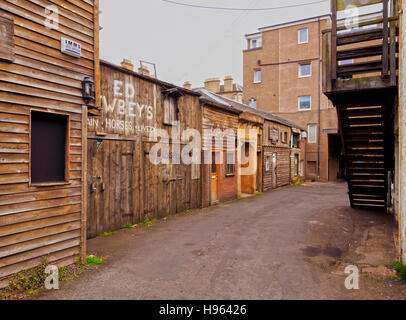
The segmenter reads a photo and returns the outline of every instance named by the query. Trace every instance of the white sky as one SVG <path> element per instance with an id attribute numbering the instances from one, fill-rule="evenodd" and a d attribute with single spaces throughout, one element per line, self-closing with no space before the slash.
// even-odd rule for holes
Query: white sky
<path id="1" fill-rule="evenodd" d="M 223 79 L 225 75 L 232 75 L 237 82 L 242 84 L 242 72 L 243 64 L 242 51 L 246 45 L 244 34 L 256 32 L 257 28 L 261 27 L 314 16 L 322 15 L 329 12 L 330 0 L 324 3 L 301 7 L 268 11 L 226 11 L 192 8 L 174 5 L 158 0 L 100 0 L 101 12 L 101 58 L 114 63 L 118 64 L 125 58 L 131 58 L 138 69 L 140 59 L 156 63 L 158 79 L 180 85 L 187 80 L 192 82 L 193 87 L 203 86 L 204 79 L 212 77 L 219 77 Z M 209 6 L 243 8 L 266 8 L 313 2 L 316 0 L 175 0 L 184 3 Z"/>

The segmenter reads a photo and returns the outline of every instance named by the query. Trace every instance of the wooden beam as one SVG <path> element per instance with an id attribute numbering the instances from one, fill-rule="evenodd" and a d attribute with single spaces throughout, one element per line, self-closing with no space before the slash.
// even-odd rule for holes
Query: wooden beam
<path id="1" fill-rule="evenodd" d="M 331 2 L 332 24 L 331 45 L 331 80 L 334 81 L 337 79 L 337 4 L 336 0 L 332 0 Z"/>
<path id="2" fill-rule="evenodd" d="M 388 39 L 389 35 L 388 8 L 388 0 L 383 0 L 383 44 L 382 65 L 382 76 L 384 77 L 388 76 L 389 72 L 388 73 L 389 69 L 388 67 L 389 61 L 388 56 L 389 50 Z"/>

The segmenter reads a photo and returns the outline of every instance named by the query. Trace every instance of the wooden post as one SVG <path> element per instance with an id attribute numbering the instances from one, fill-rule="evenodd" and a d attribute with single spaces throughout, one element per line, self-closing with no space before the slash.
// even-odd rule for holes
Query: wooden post
<path id="1" fill-rule="evenodd" d="M 94 3 L 94 65 L 94 70 L 95 78 L 94 76 L 95 88 L 95 100 L 96 108 L 100 108 L 101 106 L 101 87 L 100 64 L 100 59 L 99 42 L 100 44 L 99 35 L 99 0 L 95 0 Z"/>
<path id="2" fill-rule="evenodd" d="M 383 67 L 382 76 L 384 77 L 388 76 L 388 66 L 389 62 L 388 55 L 389 51 L 388 40 L 389 35 L 388 24 L 388 0 L 383 0 L 383 46 L 382 63 Z"/>
<path id="3" fill-rule="evenodd" d="M 396 56 L 396 29 L 397 25 L 395 21 L 391 21 L 390 24 L 390 58 L 389 56 L 390 62 L 390 82 L 391 86 L 396 86 L 397 82 L 397 77 Z"/>
<path id="4" fill-rule="evenodd" d="M 337 0 L 331 0 L 331 4 L 332 24 L 331 45 L 331 80 L 333 81 L 337 79 Z"/>
<path id="5" fill-rule="evenodd" d="M 87 238 L 87 107 L 82 105 L 82 190 L 81 213 L 81 257 L 82 263 L 86 264 L 86 252 L 87 248 L 86 244 Z"/>

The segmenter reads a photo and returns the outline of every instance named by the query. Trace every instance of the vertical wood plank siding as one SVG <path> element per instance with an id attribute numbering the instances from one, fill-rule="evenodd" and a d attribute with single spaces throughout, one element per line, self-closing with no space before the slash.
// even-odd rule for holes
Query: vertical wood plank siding
<path id="1" fill-rule="evenodd" d="M 165 113 L 164 102 L 168 92 L 181 91 L 177 96 L 177 116 L 181 135 L 184 130 L 192 128 L 201 131 L 201 114 L 198 94 L 149 77 L 143 76 L 115 65 L 101 61 L 101 82 L 102 110 L 100 116 L 89 117 L 88 134 L 88 204 L 87 235 L 89 239 L 100 233 L 121 228 L 128 224 L 134 224 L 147 219 L 161 218 L 170 214 L 175 214 L 188 209 L 199 208 L 201 204 L 201 186 L 200 179 L 192 179 L 192 165 L 180 164 L 152 164 L 149 159 L 151 149 L 157 144 L 149 138 L 149 128 L 167 130 L 170 137 L 174 127 L 165 124 Z M 130 99 L 125 93 L 126 85 L 135 89 Z M 114 94 L 114 82 L 119 83 L 120 93 Z M 144 106 L 142 116 L 138 112 L 137 105 Z M 125 103 L 124 109 L 120 112 L 119 103 Z M 151 111 L 150 117 L 146 117 L 149 106 Z M 107 105 L 111 107 L 115 106 L 114 111 L 108 110 Z M 116 121 L 114 126 L 107 125 L 112 121 Z M 119 123 L 128 125 L 120 128 Z M 181 149 L 186 145 L 182 142 Z"/>
<path id="2" fill-rule="evenodd" d="M 99 26 L 94 26 L 94 0 L 1 0 L 0 5 L 0 16 L 6 16 L 14 20 L 14 63 L 0 61 L 0 280 L 5 284 L 4 278 L 21 270 L 31 268 L 39 264 L 43 256 L 48 256 L 48 261 L 58 265 L 65 265 L 74 262 L 78 257 L 81 245 L 82 205 L 82 167 L 84 139 L 82 132 L 83 122 L 85 118 L 81 89 L 81 82 L 86 75 L 94 80 L 94 35 Z M 58 186 L 36 187 L 29 184 L 29 117 L 31 107 L 41 111 L 62 112 L 70 115 L 69 172 L 69 184 Z M 82 46 L 82 58 L 76 58 L 61 53 L 61 36 L 79 42 Z M 59 9 L 59 30 L 45 28 L 46 7 L 52 5 Z"/>

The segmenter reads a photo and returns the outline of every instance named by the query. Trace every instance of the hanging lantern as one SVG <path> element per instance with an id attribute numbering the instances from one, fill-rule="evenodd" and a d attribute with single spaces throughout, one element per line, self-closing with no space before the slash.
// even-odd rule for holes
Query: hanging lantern
<path id="1" fill-rule="evenodd" d="M 87 106 L 91 101 L 95 100 L 94 99 L 94 84 L 92 80 L 88 77 L 85 77 L 83 81 L 82 82 L 82 96 Z"/>

